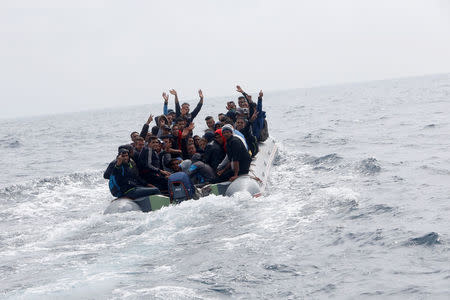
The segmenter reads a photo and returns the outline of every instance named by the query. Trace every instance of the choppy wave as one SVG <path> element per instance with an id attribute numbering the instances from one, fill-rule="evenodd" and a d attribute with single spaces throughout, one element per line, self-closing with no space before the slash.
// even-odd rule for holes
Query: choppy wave
<path id="1" fill-rule="evenodd" d="M 419 237 L 409 239 L 404 245 L 411 246 L 421 245 L 426 246 L 432 246 L 441 244 L 440 237 L 438 233 L 434 232 L 431 232 L 427 234 Z"/>
<path id="2" fill-rule="evenodd" d="M 369 175 L 373 175 L 378 173 L 381 171 L 381 167 L 377 159 L 373 158 L 369 158 L 362 160 L 359 164 L 358 169 L 362 174 Z"/>
<path id="3" fill-rule="evenodd" d="M 123 109 L 17 121 L 3 122 L 0 146 L 13 156 L 0 156 L 0 162 L 8 169 L 0 175 L 0 274 L 2 296 L 15 299 L 70 298 L 128 299 L 145 298 L 238 298 L 245 299 L 268 298 L 358 298 L 370 296 L 401 298 L 445 298 L 448 294 L 448 262 L 449 245 L 446 240 L 450 234 L 448 216 L 449 125 L 447 118 L 450 75 L 427 78 L 380 82 L 268 94 L 263 105 L 269 116 L 270 132 L 279 142 L 280 152 L 276 157 L 265 196 L 254 199 L 244 193 L 230 198 L 211 196 L 169 207 L 147 214 L 136 212 L 102 215 L 112 197 L 101 171 L 117 152 L 117 145 L 128 142 L 130 130 L 139 130 L 149 111 L 161 111 L 161 106 L 128 108 L 131 118 L 124 117 Z M 202 107 L 199 119 L 223 109 L 223 98 Z"/>

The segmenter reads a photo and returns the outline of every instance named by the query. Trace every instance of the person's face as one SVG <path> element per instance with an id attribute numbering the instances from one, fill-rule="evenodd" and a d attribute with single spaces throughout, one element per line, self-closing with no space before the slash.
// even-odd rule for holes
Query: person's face
<path id="1" fill-rule="evenodd" d="M 196 149 L 194 144 L 190 144 L 189 146 L 188 144 L 187 150 L 189 155 L 191 155 L 191 156 L 196 153 Z"/>
<path id="2" fill-rule="evenodd" d="M 236 109 L 236 105 L 235 105 L 234 101 L 229 101 L 227 104 L 227 108 L 228 110 L 232 109 Z"/>
<path id="3" fill-rule="evenodd" d="M 218 116 L 218 120 L 221 122 L 223 122 L 223 121 L 225 117 L 225 115 L 223 114 L 219 114 Z"/>
<path id="4" fill-rule="evenodd" d="M 178 136 L 179 127 L 176 125 L 175 124 L 172 128 L 172 135 L 176 137 Z"/>
<path id="5" fill-rule="evenodd" d="M 144 145 L 144 141 L 140 140 L 137 141 L 135 146 L 136 150 L 141 151 L 143 149 Z"/>
<path id="6" fill-rule="evenodd" d="M 240 106 L 242 108 L 244 103 L 246 103 L 248 102 L 244 99 L 246 98 L 239 98 L 238 101 L 239 108 Z"/>
<path id="7" fill-rule="evenodd" d="M 223 141 L 222 137 L 218 134 L 216 134 L 215 137 L 216 142 L 217 142 L 221 145 L 223 145 Z"/>
<path id="8" fill-rule="evenodd" d="M 215 123 L 214 119 L 212 118 L 207 120 L 206 119 L 206 124 L 208 127 L 209 128 L 213 128 L 213 127 Z"/>
<path id="9" fill-rule="evenodd" d="M 171 139 L 168 138 L 164 138 L 166 139 L 163 139 L 164 144 L 164 148 L 167 149 L 171 148 L 172 147 L 172 143 Z"/>
<path id="10" fill-rule="evenodd" d="M 156 150 L 159 144 L 159 142 L 155 139 L 150 142 L 150 147 L 154 150 Z"/>
<path id="11" fill-rule="evenodd" d="M 159 122 L 160 127 L 166 125 L 166 123 L 165 119 L 161 118 L 160 117 Z"/>
<path id="12" fill-rule="evenodd" d="M 180 130 L 184 129 L 186 125 L 186 121 L 184 119 L 182 122 L 181 120 L 178 124 L 179 130 Z"/>
<path id="13" fill-rule="evenodd" d="M 223 125 L 222 123 L 219 123 L 215 124 L 214 130 L 220 129 Z"/>
<path id="14" fill-rule="evenodd" d="M 207 140 L 203 138 L 199 140 L 199 146 L 201 149 L 205 149 L 205 148 L 207 144 Z"/>
<path id="15" fill-rule="evenodd" d="M 180 167 L 178 162 L 176 161 L 172 161 L 174 162 L 171 162 L 169 167 L 174 171 L 176 172 L 180 172 L 181 171 L 181 167 Z"/>
<path id="16" fill-rule="evenodd" d="M 189 104 L 183 104 L 181 107 L 181 114 L 184 115 L 190 112 L 189 111 L 190 109 Z"/>
<path id="17" fill-rule="evenodd" d="M 121 154 L 121 156 L 124 162 L 129 162 L 129 154 L 125 152 Z"/>
<path id="18" fill-rule="evenodd" d="M 155 151 L 159 153 L 162 149 L 162 145 L 159 141 L 155 146 Z"/>
<path id="19" fill-rule="evenodd" d="M 194 144 L 194 140 L 191 136 L 190 138 L 188 138 L 187 144 L 189 145 Z"/>
<path id="20" fill-rule="evenodd" d="M 227 130 L 223 131 L 222 130 L 222 134 L 225 139 L 228 140 L 232 135 L 231 131 Z"/>
<path id="21" fill-rule="evenodd" d="M 245 127 L 245 123 L 243 119 L 237 119 L 236 123 L 235 126 L 236 124 L 236 129 L 239 130 L 243 129 Z"/>
<path id="22" fill-rule="evenodd" d="M 249 108 L 249 106 L 248 102 L 244 101 L 242 104 L 241 108 Z"/>
<path id="23" fill-rule="evenodd" d="M 173 120 L 173 116 L 174 118 L 173 114 L 169 114 L 165 117 L 167 117 L 169 124 L 167 125 L 172 124 Z"/>
<path id="24" fill-rule="evenodd" d="M 200 137 L 197 136 L 193 138 L 194 142 L 194 144 L 198 145 L 200 140 Z"/>
<path id="25" fill-rule="evenodd" d="M 139 134 L 135 132 L 135 134 L 134 132 L 131 136 L 131 139 L 134 143 L 135 141 L 135 140 L 139 135 Z"/>

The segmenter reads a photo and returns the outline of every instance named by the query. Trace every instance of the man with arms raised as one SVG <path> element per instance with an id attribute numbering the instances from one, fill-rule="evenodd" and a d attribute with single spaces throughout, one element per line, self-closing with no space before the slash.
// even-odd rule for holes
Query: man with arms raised
<path id="1" fill-rule="evenodd" d="M 199 97 L 200 99 L 196 107 L 192 112 L 193 113 L 189 113 L 190 109 L 190 105 L 186 102 L 181 105 L 181 109 L 180 106 L 177 92 L 173 89 L 169 91 L 171 94 L 175 96 L 175 100 L 176 118 L 182 117 L 186 117 L 187 121 L 187 125 L 189 125 L 194 119 L 200 111 L 202 107 L 203 103 L 203 95 L 202 90 L 198 90 Z"/>

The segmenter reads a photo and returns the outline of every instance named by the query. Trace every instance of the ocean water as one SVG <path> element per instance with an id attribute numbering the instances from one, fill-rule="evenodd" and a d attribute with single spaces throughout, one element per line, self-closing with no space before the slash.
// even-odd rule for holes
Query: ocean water
<path id="1" fill-rule="evenodd" d="M 450 74 L 267 93 L 264 100 L 271 135 L 277 140 L 280 150 L 273 166 L 267 193 L 256 200 L 243 193 L 231 198 L 212 196 L 146 214 L 136 212 L 102 215 L 112 197 L 101 174 L 117 152 L 117 146 L 128 142 L 131 130 L 139 131 L 149 113 L 160 114 L 163 104 L 7 120 L 0 120 L 0 162 L 3 167 L 0 177 L 0 298 L 5 299 L 266 299 L 350 299 L 373 298 L 412 299 L 449 299 L 450 293 Z M 204 116 L 221 112 L 228 97 L 206 100 L 194 131 L 200 133 L 204 126 Z"/>

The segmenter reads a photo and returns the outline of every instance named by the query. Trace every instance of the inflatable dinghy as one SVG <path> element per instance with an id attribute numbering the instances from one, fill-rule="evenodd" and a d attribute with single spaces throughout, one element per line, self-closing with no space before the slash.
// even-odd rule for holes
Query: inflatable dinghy
<path id="1" fill-rule="evenodd" d="M 250 168 L 249 174 L 240 176 L 232 182 L 225 182 L 207 185 L 197 189 L 197 197 L 203 197 L 212 194 L 216 195 L 229 196 L 239 192 L 247 192 L 256 197 L 261 196 L 265 190 L 270 172 L 271 167 L 277 151 L 277 146 L 274 140 L 270 137 L 264 142 L 259 144 L 259 152 L 253 159 Z M 114 199 L 106 209 L 103 214 L 118 213 L 132 211 L 139 211 L 146 212 L 158 210 L 164 207 L 172 204 L 169 197 L 162 195 L 153 195 L 133 200 L 125 197 Z"/>

